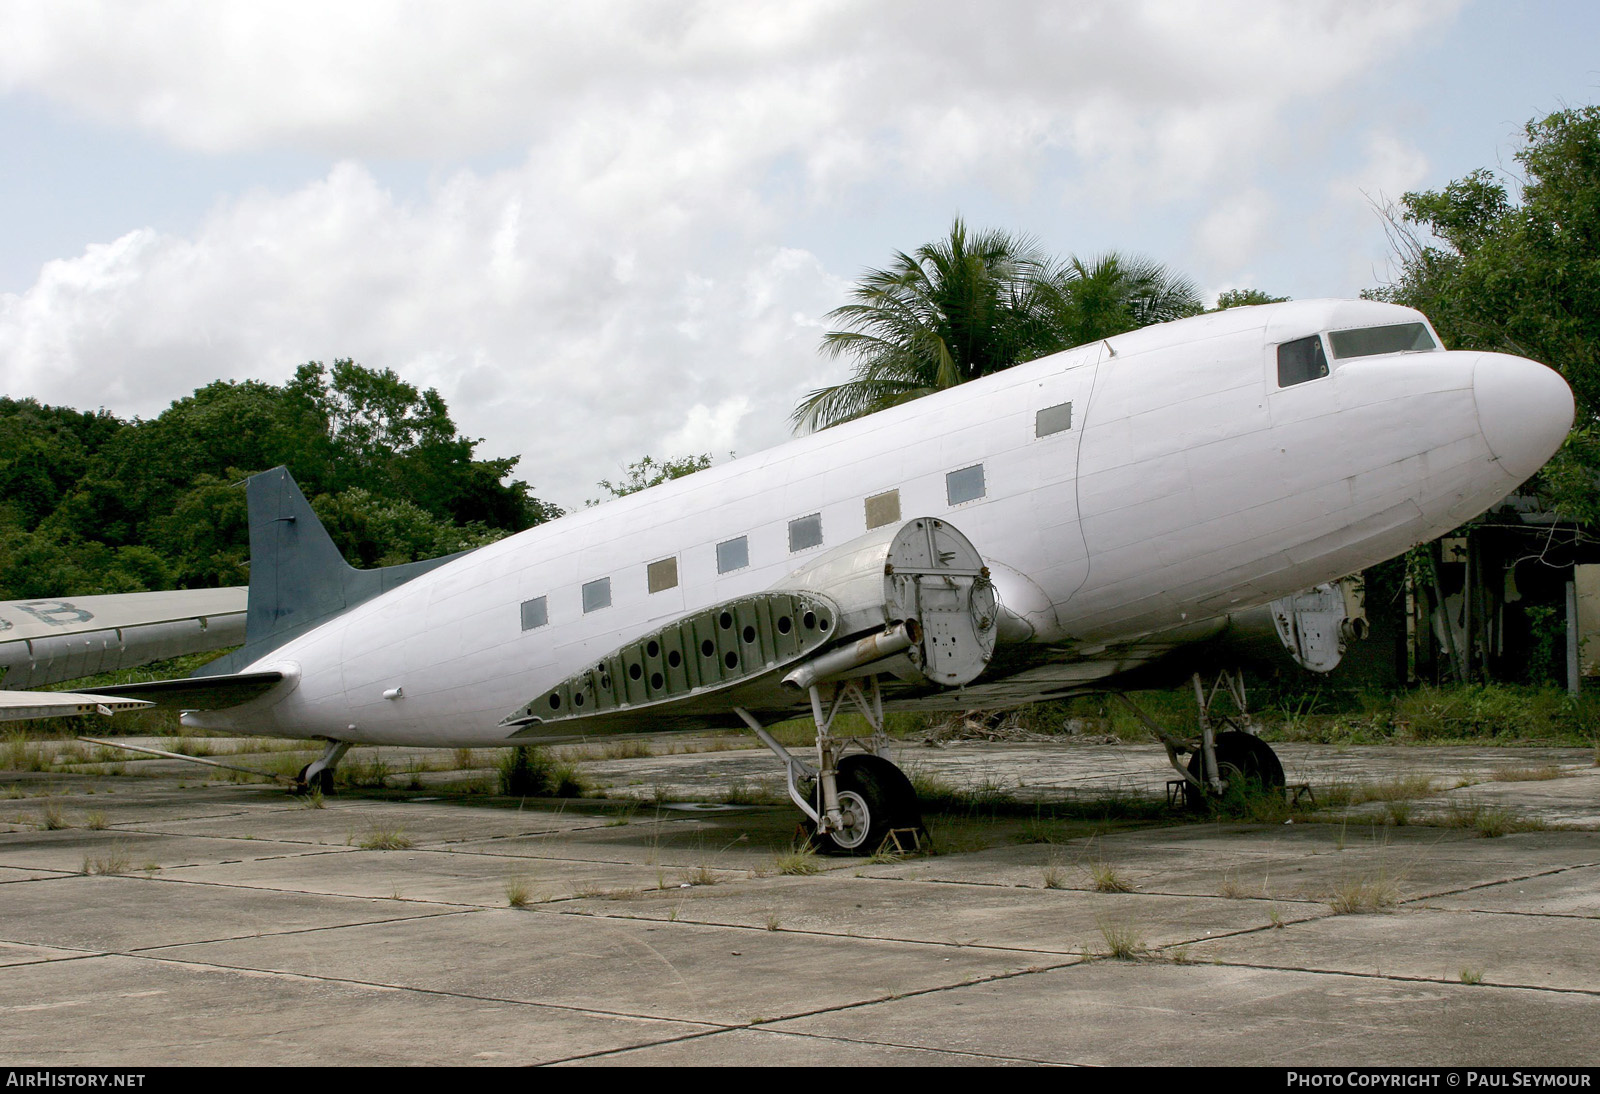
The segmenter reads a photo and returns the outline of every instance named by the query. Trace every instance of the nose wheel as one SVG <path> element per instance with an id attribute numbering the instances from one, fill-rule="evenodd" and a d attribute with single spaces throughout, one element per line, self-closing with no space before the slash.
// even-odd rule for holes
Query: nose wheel
<path id="1" fill-rule="evenodd" d="M 1181 734 L 1168 730 L 1124 693 L 1112 692 L 1112 696 L 1122 701 L 1154 734 L 1165 747 L 1169 763 L 1183 778 L 1182 783 L 1168 783 L 1168 804 L 1176 802 L 1175 786 L 1181 785 L 1183 803 L 1191 809 L 1207 809 L 1231 790 L 1247 793 L 1282 793 L 1286 785 L 1282 764 L 1270 746 L 1256 737 L 1247 704 L 1243 677 L 1238 673 L 1224 670 L 1209 690 L 1197 672 L 1192 680 L 1198 707 L 1199 734 Z M 1219 699 L 1231 700 L 1235 713 L 1226 716 L 1218 706 Z M 1217 722 L 1232 727 L 1226 732 L 1217 732 Z M 1186 766 L 1180 757 L 1189 755 Z"/>

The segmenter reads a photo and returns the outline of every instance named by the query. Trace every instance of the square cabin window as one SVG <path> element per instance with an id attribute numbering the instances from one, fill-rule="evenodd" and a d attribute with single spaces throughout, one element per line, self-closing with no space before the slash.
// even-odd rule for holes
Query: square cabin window
<path id="1" fill-rule="evenodd" d="M 983 466 L 979 464 L 947 473 L 947 503 L 952 506 L 984 497 L 986 493 Z"/>
<path id="2" fill-rule="evenodd" d="M 521 626 L 524 631 L 539 628 L 548 623 L 547 598 L 542 596 L 522 602 L 521 607 Z"/>
<path id="3" fill-rule="evenodd" d="M 582 587 L 582 602 L 585 614 L 611 606 L 611 588 L 609 576 L 586 583 Z"/>
<path id="4" fill-rule="evenodd" d="M 1040 410 L 1036 413 L 1036 439 L 1071 429 L 1072 422 L 1072 404 L 1070 401 Z"/>
<path id="5" fill-rule="evenodd" d="M 865 499 L 866 528 L 870 530 L 899 521 L 901 516 L 900 498 L 897 488 Z"/>
<path id="6" fill-rule="evenodd" d="M 820 512 L 791 520 L 788 526 L 789 552 L 793 553 L 820 545 L 823 541 Z"/>
<path id="7" fill-rule="evenodd" d="M 747 537 L 743 536 L 718 544 L 716 549 L 718 574 L 725 573 L 749 566 L 748 544 Z"/>
<path id="8" fill-rule="evenodd" d="M 649 564 L 647 568 L 648 593 L 655 593 L 676 587 L 678 583 L 678 574 L 677 557 L 673 556 Z"/>

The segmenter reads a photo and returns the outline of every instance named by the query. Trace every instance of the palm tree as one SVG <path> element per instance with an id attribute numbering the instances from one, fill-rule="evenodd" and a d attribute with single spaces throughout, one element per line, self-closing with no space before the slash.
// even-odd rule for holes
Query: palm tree
<path id="1" fill-rule="evenodd" d="M 912 255 L 897 253 L 889 270 L 869 270 L 851 292 L 854 301 L 828 313 L 843 329 L 828 331 L 820 348 L 828 357 L 855 357 L 855 374 L 849 382 L 813 391 L 797 406 L 790 419 L 798 429 L 823 429 L 987 374 L 1050 351 L 1053 304 L 1048 261 L 1029 239 L 994 230 L 971 235 L 958 217 L 946 239 L 924 245 Z"/>
<path id="2" fill-rule="evenodd" d="M 854 357 L 856 370 L 848 382 L 812 391 L 790 416 L 797 430 L 827 428 L 1072 346 L 1202 310 L 1191 284 L 1151 262 L 1108 254 L 1087 265 L 1077 258 L 1058 264 L 1040 252 L 1031 239 L 993 230 L 971 235 L 958 217 L 948 238 L 922 246 L 912 256 L 899 252 L 889 270 L 869 270 L 851 292 L 853 301 L 828 314 L 843 327 L 826 333 L 821 347 L 825 355 Z"/>
<path id="3" fill-rule="evenodd" d="M 1087 263 L 1075 256 L 1070 258 L 1056 275 L 1054 330 L 1063 348 L 1083 345 L 1148 325 L 1199 314 L 1204 308 L 1192 283 L 1149 259 L 1109 252 Z"/>

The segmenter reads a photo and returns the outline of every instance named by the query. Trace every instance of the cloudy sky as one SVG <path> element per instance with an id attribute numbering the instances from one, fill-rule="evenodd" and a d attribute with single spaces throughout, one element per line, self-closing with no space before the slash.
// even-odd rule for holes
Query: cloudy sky
<path id="1" fill-rule="evenodd" d="M 572 508 L 641 454 L 749 453 L 785 439 L 787 414 L 800 394 L 846 373 L 816 354 L 825 318 L 860 272 L 947 231 L 952 218 L 1031 234 L 1052 253 L 1142 252 L 1190 276 L 1207 295 L 1242 285 L 1299 297 L 1352 295 L 1385 279 L 1388 248 L 1373 203 L 1511 160 L 1522 123 L 1558 107 L 1600 101 L 1600 4 L 1430 0 L 1249 2 L 732 2 L 184 3 L 2 0 L 0 11 L 0 381 L 6 395 L 146 417 L 216 377 L 282 382 L 300 362 L 348 357 L 439 389 L 485 455 L 515 455 L 540 496 Z"/>

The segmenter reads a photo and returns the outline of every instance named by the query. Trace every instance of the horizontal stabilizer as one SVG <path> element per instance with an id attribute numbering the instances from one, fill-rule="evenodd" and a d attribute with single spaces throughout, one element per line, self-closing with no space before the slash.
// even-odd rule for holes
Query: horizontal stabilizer
<path id="1" fill-rule="evenodd" d="M 0 722 L 101 713 L 107 715 L 127 710 L 152 706 L 150 702 L 137 699 L 124 699 L 85 693 L 0 690 Z"/>
<path id="2" fill-rule="evenodd" d="M 142 705 L 150 705 L 165 709 L 194 710 L 218 710 L 237 706 L 263 695 L 285 677 L 280 671 L 259 671 L 248 673 L 188 678 L 82 689 L 81 695 L 92 697 L 107 697 L 101 702 L 118 698 L 143 701 Z"/>

